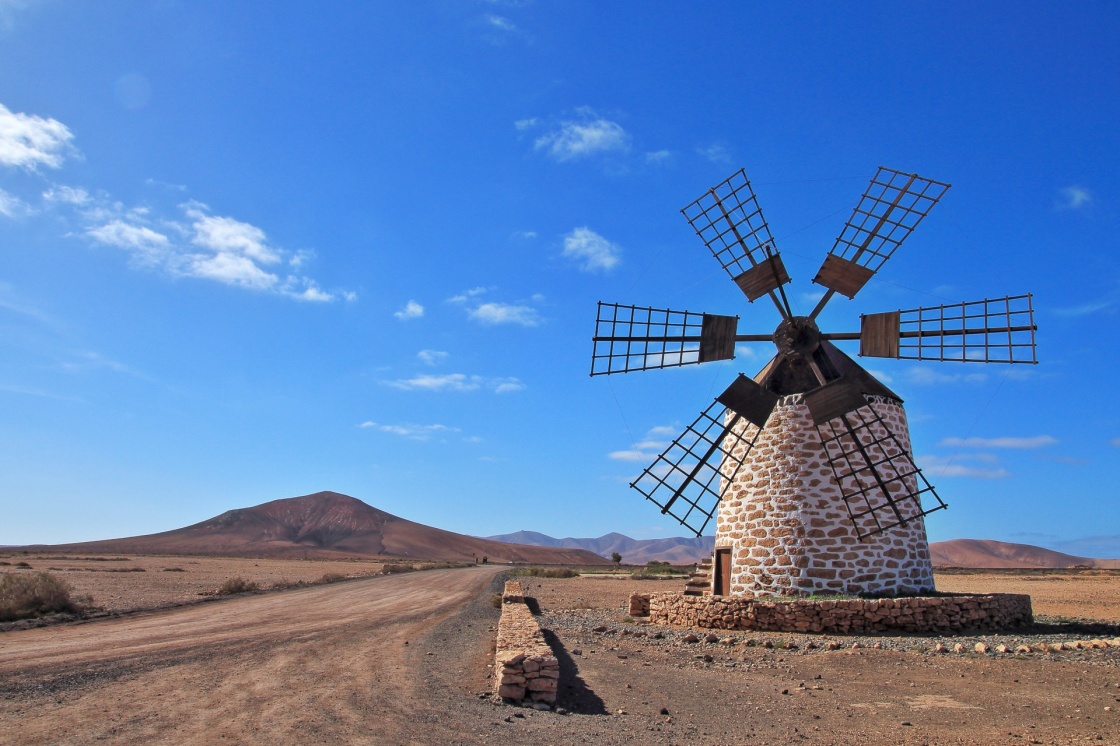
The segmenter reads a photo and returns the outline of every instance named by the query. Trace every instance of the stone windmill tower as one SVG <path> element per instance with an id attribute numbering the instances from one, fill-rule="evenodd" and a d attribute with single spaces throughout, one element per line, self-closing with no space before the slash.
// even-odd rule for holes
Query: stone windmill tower
<path id="1" fill-rule="evenodd" d="M 863 315 L 859 332 L 821 332 L 815 320 L 836 292 L 853 299 L 947 191 L 949 185 L 880 166 L 813 281 L 826 289 L 809 316 L 794 316 L 783 287 L 790 280 L 745 173 L 741 170 L 681 211 L 749 302 L 769 295 L 782 318 L 772 334 L 738 334 L 738 317 L 599 302 L 591 376 L 733 359 L 737 343 L 773 342 L 778 354 L 752 379 L 741 375 L 630 485 L 699 536 L 716 519 L 713 592 L 724 595 L 914 594 L 933 590 L 932 570 L 923 516 L 945 506 L 914 462 L 902 399 L 832 344 L 838 341 L 858 341 L 860 356 L 979 363 L 1036 363 L 1033 310 L 1030 295 Z"/>

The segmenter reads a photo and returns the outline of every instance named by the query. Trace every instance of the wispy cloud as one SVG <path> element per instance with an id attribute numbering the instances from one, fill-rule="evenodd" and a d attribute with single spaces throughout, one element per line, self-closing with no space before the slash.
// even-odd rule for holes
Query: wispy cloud
<path id="1" fill-rule="evenodd" d="M 359 427 L 399 436 L 409 439 L 421 441 L 429 441 L 435 436 L 456 434 L 461 432 L 461 429 L 441 424 L 420 425 L 416 424 L 383 424 L 371 421 L 360 423 Z"/>
<path id="2" fill-rule="evenodd" d="M 537 327 L 540 323 L 540 315 L 537 309 L 530 306 L 492 302 L 479 305 L 468 312 L 468 317 L 485 325 L 506 325 L 511 324 L 529 327 Z"/>
<path id="3" fill-rule="evenodd" d="M 621 247 L 611 242 L 587 227 L 580 227 L 572 230 L 564 239 L 564 247 L 561 255 L 578 263 L 581 270 L 585 272 L 604 272 L 612 269 L 619 264 L 622 251 Z"/>
<path id="4" fill-rule="evenodd" d="M 398 320 L 408 320 L 423 317 L 425 311 L 424 306 L 417 302 L 410 299 L 402 308 L 393 314 Z"/>
<path id="5" fill-rule="evenodd" d="M 417 353 L 417 358 L 426 365 L 433 366 L 439 365 L 447 360 L 449 356 L 449 352 L 426 349 Z"/>
<path id="6" fill-rule="evenodd" d="M 630 136 L 620 124 L 598 115 L 590 108 L 584 107 L 577 110 L 574 118 L 562 121 L 553 129 L 538 137 L 534 142 L 534 149 L 545 153 L 557 161 L 562 162 L 613 152 L 626 152 L 630 145 Z"/>
<path id="7" fill-rule="evenodd" d="M 669 162 L 672 158 L 672 153 L 668 150 L 664 149 L 645 153 L 644 159 L 647 164 L 658 165 Z"/>
<path id="8" fill-rule="evenodd" d="M 15 196 L 0 188 L 0 215 L 7 217 L 16 217 L 30 212 L 30 206 Z"/>
<path id="9" fill-rule="evenodd" d="M 1011 477 L 1012 473 L 1001 467 L 990 467 L 974 466 L 960 462 L 960 458 L 955 459 L 933 456 L 923 456 L 916 459 L 922 468 L 935 477 L 953 477 L 987 479 L 998 479 Z"/>
<path id="10" fill-rule="evenodd" d="M 1112 446 L 1120 447 L 1120 437 L 1115 437 L 1117 438 L 1114 438 L 1109 441 Z"/>
<path id="11" fill-rule="evenodd" d="M 481 295 L 486 293 L 489 289 L 480 286 L 467 290 L 462 293 L 451 297 L 447 299 L 447 302 L 460 304 L 465 303 Z"/>
<path id="12" fill-rule="evenodd" d="M 1116 300 L 1100 300 L 1098 301 L 1091 301 L 1070 307 L 1053 309 L 1053 313 L 1057 316 L 1075 318 L 1090 315 L 1115 308 L 1116 304 Z"/>
<path id="13" fill-rule="evenodd" d="M 696 149 L 697 154 L 717 165 L 728 165 L 732 160 L 730 152 L 727 146 L 721 142 L 716 142 L 707 145 L 701 146 Z"/>
<path id="14" fill-rule="evenodd" d="M 962 438 L 952 437 L 943 439 L 939 444 L 946 447 L 969 448 L 1025 449 L 1037 449 L 1056 444 L 1060 441 L 1050 435 L 1038 435 L 1026 437 L 1006 437 L 984 438 L 976 437 Z"/>
<path id="15" fill-rule="evenodd" d="M 608 459 L 631 462 L 647 462 L 651 461 L 668 447 L 671 442 L 667 439 L 677 432 L 674 427 L 668 426 L 657 426 L 650 429 L 643 440 L 633 444 L 631 448 L 608 453 Z"/>
<path id="16" fill-rule="evenodd" d="M 388 385 L 401 390 L 441 392 L 468 392 L 483 389 L 499 394 L 509 393 L 523 390 L 526 386 L 518 379 L 513 377 L 493 378 L 457 373 L 440 375 L 418 375 L 408 379 L 401 379 L 384 382 Z"/>
<path id="17" fill-rule="evenodd" d="M 907 369 L 904 374 L 907 381 L 917 385 L 933 385 L 965 382 L 966 383 L 981 383 L 988 379 L 986 373 L 967 373 L 963 374 L 947 373 L 927 367 L 913 367 Z"/>
<path id="18" fill-rule="evenodd" d="M 34 171 L 43 166 L 53 169 L 59 169 L 66 157 L 78 154 L 72 143 L 74 136 L 66 125 L 52 118 L 47 118 L 11 111 L 0 103 L 0 165 Z"/>
<path id="19" fill-rule="evenodd" d="M 1090 207 L 1094 202 L 1094 196 L 1089 189 L 1079 185 L 1071 185 L 1060 189 L 1057 204 L 1058 209 L 1071 210 L 1075 210 Z"/>

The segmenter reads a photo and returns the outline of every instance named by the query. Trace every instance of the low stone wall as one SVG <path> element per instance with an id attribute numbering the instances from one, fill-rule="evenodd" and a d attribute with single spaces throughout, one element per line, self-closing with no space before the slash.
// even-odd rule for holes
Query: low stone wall
<path id="1" fill-rule="evenodd" d="M 632 617 L 645 617 L 650 615 L 650 602 L 651 594 L 647 593 L 635 593 L 630 595 L 629 599 L 628 614 Z"/>
<path id="2" fill-rule="evenodd" d="M 808 633 L 861 634 L 895 632 L 933 633 L 966 630 L 1004 630 L 1031 624 L 1033 620 L 1030 596 L 1017 594 L 960 595 L 869 599 L 812 600 L 794 599 L 779 601 L 755 598 L 708 596 L 698 597 L 672 593 L 653 594 L 649 599 L 650 621 L 654 623 L 705 628 Z"/>
<path id="3" fill-rule="evenodd" d="M 525 603 L 526 591 L 519 581 L 507 581 L 504 588 L 502 612 L 498 627 L 495 658 L 495 693 L 507 701 L 524 704 L 550 706 L 555 703 L 559 679 L 559 663 L 546 641 L 536 620 Z"/>

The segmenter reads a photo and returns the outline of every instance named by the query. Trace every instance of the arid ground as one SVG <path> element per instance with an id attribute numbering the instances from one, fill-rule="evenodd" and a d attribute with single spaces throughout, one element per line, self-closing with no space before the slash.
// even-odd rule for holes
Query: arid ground
<path id="1" fill-rule="evenodd" d="M 527 579 L 541 609 L 539 619 L 560 658 L 564 679 L 557 713 L 498 706 L 489 696 L 488 665 L 499 611 L 490 602 L 506 568 L 486 566 L 368 577 L 220 599 L 199 595 L 236 576 L 262 584 L 317 580 L 327 573 L 368 576 L 376 565 L 288 560 L 224 560 L 182 557 L 128 558 L 145 572 L 58 571 L 80 591 L 118 610 L 165 606 L 91 621 L 0 632 L 0 743 L 269 743 L 474 744 L 518 741 L 554 744 L 788 744 L 1120 743 L 1120 647 L 1092 648 L 1092 641 L 1120 637 L 1120 573 L 1104 571 L 956 572 L 937 575 L 941 590 L 1028 592 L 1035 598 L 1036 627 L 1005 635 L 944 637 L 850 637 L 727 632 L 688 643 L 685 630 L 637 624 L 623 614 L 631 590 L 675 590 L 680 582 L 601 578 Z M 89 560 L 58 560 L 24 557 L 33 569 L 113 563 Z M 1009 646 L 1011 653 L 972 653 L 976 642 Z M 1038 653 L 1039 645 L 1060 643 L 1082 648 Z M 950 649 L 959 642 L 966 652 L 933 653 L 938 643 Z M 1032 653 L 1014 653 L 1019 645 L 1032 645 Z"/>

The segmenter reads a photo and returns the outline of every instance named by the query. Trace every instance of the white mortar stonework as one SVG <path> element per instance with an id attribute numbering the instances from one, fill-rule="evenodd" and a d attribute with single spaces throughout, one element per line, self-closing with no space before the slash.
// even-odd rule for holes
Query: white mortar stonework
<path id="1" fill-rule="evenodd" d="M 781 398 L 732 484 L 727 485 L 717 515 L 715 548 L 731 548 L 730 594 L 734 596 L 799 596 L 830 593 L 892 595 L 925 593 L 935 589 L 924 522 L 912 500 L 903 501 L 899 507 L 908 524 L 860 540 L 843 502 L 817 430 L 799 393 Z M 875 396 L 868 400 L 903 450 L 910 454 L 909 433 L 904 409 L 897 400 Z M 887 480 L 895 476 L 887 465 L 879 469 Z M 863 518 L 865 531 L 874 528 L 873 518 Z M 744 420 L 738 431 L 757 429 Z M 876 439 L 888 435 L 877 426 Z M 741 458 L 745 443 L 738 446 Z"/>

